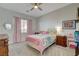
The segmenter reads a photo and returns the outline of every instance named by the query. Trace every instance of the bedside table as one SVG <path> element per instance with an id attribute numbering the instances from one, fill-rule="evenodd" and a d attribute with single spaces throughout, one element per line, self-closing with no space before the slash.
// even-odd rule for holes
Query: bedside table
<path id="1" fill-rule="evenodd" d="M 56 44 L 64 47 L 67 47 L 67 37 L 65 36 L 56 36 Z"/>

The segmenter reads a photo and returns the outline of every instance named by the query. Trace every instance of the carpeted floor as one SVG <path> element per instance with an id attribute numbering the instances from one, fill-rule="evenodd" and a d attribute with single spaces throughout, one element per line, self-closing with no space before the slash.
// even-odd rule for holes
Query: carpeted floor
<path id="1" fill-rule="evenodd" d="M 40 56 L 40 53 L 36 50 L 30 47 L 25 43 L 27 42 L 23 42 L 21 43 L 20 43 L 9 45 L 9 55 L 12 56 Z M 45 50 L 43 56 L 74 56 L 75 54 L 75 50 L 68 47 L 64 48 L 66 47 L 59 46 L 54 44 L 55 45 L 50 46 L 49 48 Z"/>

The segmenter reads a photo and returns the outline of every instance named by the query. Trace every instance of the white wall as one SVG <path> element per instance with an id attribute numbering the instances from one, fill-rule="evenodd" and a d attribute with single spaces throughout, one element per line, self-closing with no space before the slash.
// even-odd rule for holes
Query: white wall
<path id="1" fill-rule="evenodd" d="M 77 19 L 77 9 L 79 6 L 79 4 L 72 4 L 68 6 L 67 6 L 55 11 L 45 15 L 38 18 L 39 21 L 38 22 L 39 26 L 38 24 L 38 31 L 45 31 L 49 29 L 47 28 L 53 28 L 57 26 L 61 26 L 62 28 L 62 21 L 67 20 L 72 20 Z M 75 30 L 74 29 L 68 30 L 64 29 L 66 30 L 63 31 L 64 35 L 69 35 L 67 34 L 71 32 L 72 33 L 74 33 Z"/>
<path id="2" fill-rule="evenodd" d="M 33 21 L 33 25 L 32 23 L 33 31 L 32 29 L 33 32 L 36 31 L 36 25 L 35 27 L 36 23 L 36 19 L 30 16 L 23 14 L 22 14 L 8 10 L 1 7 L 0 8 L 0 34 L 7 34 L 9 37 L 9 43 L 13 43 L 13 39 L 14 31 L 14 24 L 15 20 L 14 22 L 14 16 L 20 16 L 22 18 L 27 19 L 25 20 L 32 19 Z M 4 28 L 4 24 L 7 23 L 13 24 L 12 25 L 12 29 L 9 31 Z M 26 38 L 26 35 L 25 36 Z"/>

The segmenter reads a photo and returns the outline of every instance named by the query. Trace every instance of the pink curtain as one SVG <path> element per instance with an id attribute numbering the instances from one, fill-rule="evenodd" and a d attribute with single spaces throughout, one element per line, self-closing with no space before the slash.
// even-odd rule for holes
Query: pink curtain
<path id="1" fill-rule="evenodd" d="M 27 20 L 27 32 L 28 34 L 32 34 L 33 33 L 32 30 L 32 20 Z"/>
<path id="2" fill-rule="evenodd" d="M 21 41 L 21 18 L 19 17 L 15 17 L 15 22 L 14 26 L 15 24 L 14 29 L 14 41 L 13 39 L 14 43 L 16 43 Z"/>

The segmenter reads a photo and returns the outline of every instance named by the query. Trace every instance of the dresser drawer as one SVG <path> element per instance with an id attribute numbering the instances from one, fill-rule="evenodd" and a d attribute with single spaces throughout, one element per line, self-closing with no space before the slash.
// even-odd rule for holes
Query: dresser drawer
<path id="1" fill-rule="evenodd" d="M 3 34 L 0 34 L 0 56 L 8 56 L 8 36 Z"/>
<path id="2" fill-rule="evenodd" d="M 0 40 L 0 46 L 4 46 L 5 45 L 3 40 Z"/>
<path id="3" fill-rule="evenodd" d="M 66 47 L 67 45 L 67 40 L 66 36 L 57 36 L 56 39 L 56 44 L 59 45 Z"/>
<path id="4" fill-rule="evenodd" d="M 8 56 L 8 48 L 6 47 L 0 47 L 0 56 Z"/>
<path id="5" fill-rule="evenodd" d="M 2 40 L 0 40 L 0 46 L 7 46 L 8 44 L 8 40 L 6 39 Z"/>

